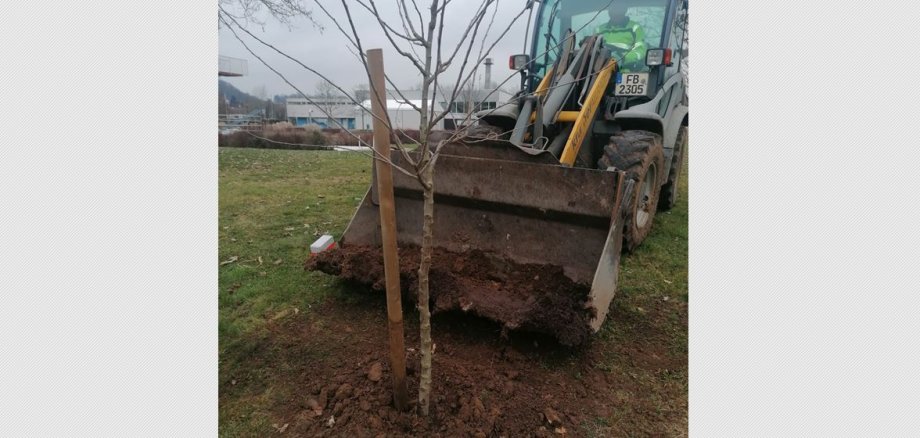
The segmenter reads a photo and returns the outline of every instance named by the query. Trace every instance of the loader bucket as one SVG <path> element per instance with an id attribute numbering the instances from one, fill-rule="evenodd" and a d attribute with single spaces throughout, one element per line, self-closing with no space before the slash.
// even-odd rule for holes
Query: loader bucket
<path id="1" fill-rule="evenodd" d="M 451 310 L 467 311 L 499 322 L 506 328 L 548 333 L 567 346 L 581 344 L 601 327 L 615 292 L 622 241 L 624 195 L 631 192 L 623 172 L 566 167 L 547 154 L 529 155 L 505 144 L 500 147 L 457 143 L 444 146 L 434 171 L 434 247 L 430 277 L 430 296 L 433 313 Z M 376 187 L 372 184 L 347 228 L 337 249 L 313 256 L 306 266 L 384 290 L 384 282 L 378 207 L 376 203 Z M 398 172 L 393 172 L 401 283 L 405 297 L 415 300 L 423 215 L 422 187 L 416 180 Z M 391 161 L 402 165 L 402 156 L 394 151 Z"/>

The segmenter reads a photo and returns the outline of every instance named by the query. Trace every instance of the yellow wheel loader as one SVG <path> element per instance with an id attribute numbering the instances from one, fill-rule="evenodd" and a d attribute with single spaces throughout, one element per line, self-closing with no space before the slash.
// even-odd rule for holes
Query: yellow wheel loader
<path id="1" fill-rule="evenodd" d="M 545 0 L 536 4 L 535 28 L 530 31 L 530 53 L 510 56 L 509 67 L 520 72 L 520 90 L 508 104 L 476 113 L 476 124 L 466 129 L 458 141 L 441 145 L 434 173 L 434 256 L 429 278 L 433 313 L 457 309 L 492 319 L 509 329 L 549 333 L 566 345 L 579 345 L 601 328 L 616 291 L 620 255 L 637 247 L 651 230 L 656 210 L 670 208 L 674 203 L 682 156 L 687 144 L 688 106 L 680 66 L 685 33 L 686 0 Z M 384 290 L 377 190 L 372 184 L 347 228 L 337 249 L 320 254 L 307 262 L 309 267 Z M 415 296 L 422 225 L 422 189 L 417 180 L 394 171 L 394 186 L 402 287 L 408 299 Z M 623 34 L 610 33 L 625 12 L 636 41 L 623 45 Z M 403 165 L 402 154 L 393 151 L 392 162 Z"/>

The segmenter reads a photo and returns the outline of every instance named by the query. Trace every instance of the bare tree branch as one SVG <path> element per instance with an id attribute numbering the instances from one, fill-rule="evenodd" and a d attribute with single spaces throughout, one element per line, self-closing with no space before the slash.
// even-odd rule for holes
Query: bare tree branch
<path id="1" fill-rule="evenodd" d="M 306 17 L 314 26 L 322 31 L 324 29 L 322 25 L 315 20 L 311 11 L 305 9 L 300 0 L 219 0 L 219 7 L 226 6 L 226 8 L 235 7 L 236 11 L 223 11 L 230 16 L 247 23 L 251 22 L 264 28 L 265 21 L 259 18 L 260 13 L 264 10 L 281 23 L 291 27 L 293 20 L 299 17 Z"/>
<path id="2" fill-rule="evenodd" d="M 357 32 L 350 10 L 346 4 L 346 0 L 342 0 L 342 3 L 345 10 L 347 19 L 353 35 L 355 43 L 361 55 L 360 59 L 367 75 L 368 83 L 372 83 L 370 75 L 370 69 L 362 46 L 360 37 Z M 417 168 L 418 164 L 412 159 L 403 146 L 401 141 L 397 135 L 396 137 L 397 147 L 405 160 L 413 166 Z M 388 111 L 385 111 L 386 119 L 386 127 L 392 127 L 393 125 L 390 119 Z M 379 99 L 377 94 L 372 91 L 371 94 L 375 99 Z M 379 104 L 386 108 L 386 102 L 378 102 Z"/>
<path id="3" fill-rule="evenodd" d="M 420 27 L 424 27 L 424 19 L 423 21 L 422 15 L 418 6 L 416 2 L 416 0 L 411 0 L 415 11 L 419 20 L 420 26 Z"/>
<path id="4" fill-rule="evenodd" d="M 353 45 L 357 48 L 357 44 L 352 40 L 350 35 L 342 29 L 338 22 L 332 14 L 330 14 L 323 4 L 317 0 L 312 0 L 324 13 L 336 26 L 339 30 L 349 41 Z"/>
<path id="5" fill-rule="evenodd" d="M 410 138 L 402 129 L 393 127 L 388 114 L 386 120 L 381 120 L 361 103 L 358 102 L 341 87 L 321 73 L 259 38 L 237 22 L 232 16 L 228 16 L 235 25 L 254 39 L 314 74 L 330 84 L 336 89 L 351 100 L 351 102 L 359 106 L 361 110 L 366 112 L 372 117 L 379 120 L 392 130 L 395 130 L 405 138 Z M 399 136 L 396 136 L 397 146 L 399 150 L 403 153 L 405 159 L 414 166 L 417 165 L 406 152 Z M 419 107 L 407 99 L 402 94 L 387 76 L 387 79 L 405 102 L 418 111 L 420 111 Z M 353 43 L 360 51 L 360 41 L 355 33 L 355 39 Z M 362 56 L 361 60 L 364 64 L 367 72 L 366 60 Z M 323 7 L 324 12 L 328 13 Z M 386 105 L 385 102 L 381 105 Z M 354 30 L 353 23 L 351 23 Z"/>
<path id="6" fill-rule="evenodd" d="M 423 38 L 409 35 L 410 32 L 402 33 L 394 29 L 387 23 L 383 20 L 375 4 L 372 0 L 368 0 L 369 5 L 360 0 L 353 0 L 363 7 L 373 16 L 377 19 L 381 27 L 385 33 L 388 32 L 413 44 L 423 44 Z"/>
<path id="7" fill-rule="evenodd" d="M 391 88 L 386 91 L 390 91 L 394 92 L 401 101 L 405 103 L 417 112 L 421 111 L 420 107 L 414 103 L 404 95 L 397 85 L 391 79 L 390 75 L 386 74 L 384 76 L 386 81 Z M 360 55 L 352 50 L 351 48 L 347 48 L 354 56 L 360 60 Z"/>
<path id="8" fill-rule="evenodd" d="M 239 36 L 233 28 L 229 24 L 221 14 L 219 18 L 233 34 L 238 41 L 242 44 L 247 51 L 278 76 L 286 83 L 290 86 L 312 105 L 317 106 L 321 111 L 325 111 L 320 107 L 308 96 L 292 83 L 282 74 L 266 62 L 262 58 L 252 51 L 249 47 Z M 374 151 L 376 156 L 407 176 L 415 178 L 417 174 L 408 171 L 392 162 L 389 157 L 384 157 L 377 154 L 374 148 L 366 143 L 359 137 L 343 126 L 338 121 L 333 118 L 332 121 L 342 129 L 357 140 L 359 144 L 369 148 Z M 331 81 L 330 82 L 337 88 L 341 89 Z M 332 118 L 330 114 L 326 113 L 327 117 Z"/>
<path id="9" fill-rule="evenodd" d="M 420 61 L 401 48 L 393 38 L 389 30 L 389 26 L 381 18 L 378 11 L 376 11 L 376 7 L 372 1 L 371 2 L 373 9 L 369 8 L 359 0 L 355 0 L 360 4 L 369 10 L 375 17 L 380 25 L 381 29 L 395 51 L 407 59 L 424 75 L 426 71 L 425 68 Z M 405 37 L 404 38 L 409 41 L 416 41 L 416 40 Z"/>
<path id="10" fill-rule="evenodd" d="M 489 49 L 476 60 L 475 65 L 482 63 L 485 57 L 487 57 L 497 43 L 501 41 L 510 30 L 517 22 L 527 9 L 525 8 L 518 13 L 489 47 Z M 447 108 L 432 121 L 435 124 L 444 118 L 449 112 L 451 103 L 455 101 L 458 90 L 468 82 L 472 74 L 468 75 L 462 82 L 459 79 L 462 74 L 463 68 L 458 76 L 458 82 L 455 87 L 447 104 Z M 468 49 L 464 62 L 464 66 L 469 56 L 469 51 Z M 482 15 L 480 15 L 479 21 L 481 24 Z"/>
<path id="11" fill-rule="evenodd" d="M 455 46 L 454 51 L 448 59 L 448 60 L 438 67 L 439 72 L 447 69 L 453 61 L 458 52 L 464 45 L 464 43 L 472 30 L 479 25 L 487 7 L 493 0 L 485 0 L 477 9 L 476 13 L 462 35 L 460 42 Z M 475 35 L 474 33 L 473 39 L 475 39 Z"/>
<path id="12" fill-rule="evenodd" d="M 437 41 L 437 59 L 436 63 L 438 67 L 435 72 L 433 84 L 434 88 L 432 96 L 432 104 L 429 110 L 429 121 L 434 119 L 435 104 L 437 103 L 437 93 L 440 89 L 438 83 L 441 73 L 443 73 L 442 67 L 442 41 L 444 25 L 444 16 L 446 7 L 441 7 L 439 11 L 440 16 L 440 20 Z M 416 2 L 413 0 L 413 5 Z"/>
<path id="13" fill-rule="evenodd" d="M 405 3 L 406 2 L 402 0 L 398 1 L 400 7 L 399 14 L 404 23 L 404 27 L 407 23 L 408 25 L 407 33 L 411 33 L 414 37 L 421 39 L 421 35 L 416 30 L 412 21 Z M 420 29 L 424 27 L 424 22 L 420 19 Z"/>
<path id="14" fill-rule="evenodd" d="M 351 53 L 359 59 L 366 68 L 366 59 L 363 58 L 367 55 L 361 50 L 361 48 L 356 40 L 357 36 L 354 37 L 343 29 L 336 18 L 325 8 L 322 3 L 317 0 L 313 0 L 320 8 L 324 13 L 335 25 L 340 32 L 357 51 Z M 417 111 L 421 109 L 404 96 L 396 85 L 392 81 L 389 75 L 384 75 L 387 81 L 395 92 L 396 91 L 400 98 L 408 103 L 411 107 Z M 351 51 L 351 47 L 347 46 L 346 47 Z M 294 59 L 284 54 L 290 59 Z M 276 51 L 281 52 L 276 49 Z"/>

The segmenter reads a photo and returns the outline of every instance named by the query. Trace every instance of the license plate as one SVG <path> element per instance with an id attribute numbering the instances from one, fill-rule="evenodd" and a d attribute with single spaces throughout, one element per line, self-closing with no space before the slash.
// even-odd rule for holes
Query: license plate
<path id="1" fill-rule="evenodd" d="M 619 96 L 642 96 L 646 95 L 648 86 L 648 73 L 617 73 L 615 85 L 614 95 Z"/>

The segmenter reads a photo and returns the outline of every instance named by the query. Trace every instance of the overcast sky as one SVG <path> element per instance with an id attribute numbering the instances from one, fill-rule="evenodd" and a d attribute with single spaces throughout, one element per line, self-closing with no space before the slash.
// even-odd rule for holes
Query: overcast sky
<path id="1" fill-rule="evenodd" d="M 305 0 L 303 4 L 313 11 L 315 20 L 326 28 L 321 31 L 305 18 L 296 19 L 290 27 L 266 16 L 264 27 L 252 24 L 246 27 L 261 39 L 331 78 L 348 91 L 357 85 L 367 83 L 366 75 L 357 57 L 347 50 L 347 41 L 334 24 L 311 0 Z M 385 71 L 398 86 L 409 88 L 420 83 L 420 77 L 415 67 L 393 49 L 381 30 L 375 18 L 358 5 L 349 5 L 365 50 L 372 48 L 384 48 Z M 264 86 L 268 96 L 297 92 L 247 51 L 228 29 L 221 27 L 219 31 L 219 54 L 248 60 L 248 76 L 223 78 L 244 92 L 252 93 Z M 244 42 L 270 65 L 279 71 L 305 93 L 313 93 L 320 78 L 261 44 L 244 33 L 236 30 Z M 512 73 L 507 66 L 508 56 L 523 51 L 528 13 L 524 13 L 508 33 L 489 54 L 493 59 L 492 82 L 500 82 Z M 453 48 L 465 29 L 481 0 L 453 0 L 445 11 L 444 48 Z M 483 25 L 484 30 L 495 11 L 494 23 L 486 41 L 485 50 L 524 7 L 525 0 L 503 0 L 491 8 Z M 395 2 L 379 1 L 378 5 L 386 21 L 395 29 L 402 29 L 399 18 L 394 7 Z M 344 27 L 348 25 L 340 2 L 325 2 L 326 7 Z M 457 69 L 453 68 L 447 80 L 451 83 L 456 80 Z M 471 59 L 478 53 L 481 38 L 477 38 Z M 510 90 L 517 87 L 516 78 L 505 84 Z M 482 69 L 480 69 L 478 85 L 482 83 Z M 424 0 L 418 0 L 419 7 L 423 9 Z M 427 19 L 426 10 L 422 9 L 422 16 Z M 454 64 L 459 65 L 460 54 Z"/>

